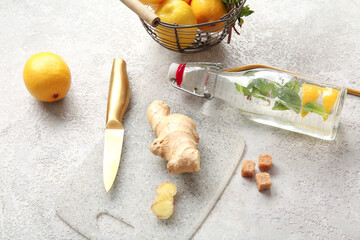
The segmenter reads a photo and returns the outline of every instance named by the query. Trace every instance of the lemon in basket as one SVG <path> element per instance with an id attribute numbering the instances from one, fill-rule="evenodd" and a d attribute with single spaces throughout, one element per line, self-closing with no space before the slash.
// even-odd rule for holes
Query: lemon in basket
<path id="1" fill-rule="evenodd" d="M 149 5 L 155 12 L 158 7 L 159 5 L 160 4 L 165 0 L 141 0 L 139 1 L 145 5 Z"/>
<path id="2" fill-rule="evenodd" d="M 163 2 L 163 0 L 141 0 L 139 1 L 146 5 L 148 5 L 159 4 Z"/>
<path id="3" fill-rule="evenodd" d="M 166 0 L 161 4 L 160 4 L 155 13 L 159 16 L 162 22 L 181 25 L 192 25 L 197 24 L 197 20 L 191 8 L 185 1 L 179 0 Z M 177 43 L 175 29 L 170 27 L 158 26 L 155 30 L 159 39 L 166 47 L 174 50 L 178 50 L 178 45 Z M 196 36 L 197 30 L 196 26 L 191 28 L 184 28 L 176 29 L 178 41 L 181 49 L 183 49 L 189 46 L 193 43 Z"/>
<path id="4" fill-rule="evenodd" d="M 223 15 L 227 14 L 227 11 L 221 0 L 192 0 L 190 5 L 194 13 L 197 20 L 198 24 L 211 22 L 214 21 L 220 20 L 220 19 Z M 224 22 L 223 22 L 207 26 L 199 27 L 201 30 L 206 31 L 215 32 L 223 30 L 224 26 Z"/>
<path id="5" fill-rule="evenodd" d="M 189 6 L 191 2 L 191 1 L 192 0 L 181 0 L 187 3 Z"/>

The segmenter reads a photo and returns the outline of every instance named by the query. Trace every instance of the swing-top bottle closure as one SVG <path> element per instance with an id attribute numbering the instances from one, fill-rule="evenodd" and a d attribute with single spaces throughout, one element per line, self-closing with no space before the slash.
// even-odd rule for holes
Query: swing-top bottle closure
<path id="1" fill-rule="evenodd" d="M 192 81 L 187 81 L 186 76 L 186 63 L 180 64 L 176 63 L 172 63 L 169 69 L 168 75 L 168 79 L 172 82 L 173 87 L 180 90 L 198 97 L 204 98 L 210 100 L 214 98 L 214 94 L 209 92 L 207 89 L 207 86 L 211 71 L 218 71 L 222 69 L 223 65 L 219 63 L 207 63 L 199 62 L 195 64 L 206 65 L 209 69 L 205 71 L 207 75 L 204 83 L 198 82 L 204 79 L 196 79 L 199 81 L 190 80 Z M 199 93 L 199 85 L 204 84 L 200 87 L 204 89 L 203 93 Z"/>

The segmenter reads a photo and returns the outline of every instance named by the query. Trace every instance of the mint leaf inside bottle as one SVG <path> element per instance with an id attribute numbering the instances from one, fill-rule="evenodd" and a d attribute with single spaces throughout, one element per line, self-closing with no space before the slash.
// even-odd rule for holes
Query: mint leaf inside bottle
<path id="1" fill-rule="evenodd" d="M 236 83 L 235 84 L 237 91 L 249 97 L 255 97 L 266 101 L 269 96 L 271 92 L 271 97 L 276 100 L 272 110 L 280 110 L 282 111 L 287 110 L 291 110 L 298 114 L 301 108 L 301 100 L 298 94 L 299 90 L 300 92 L 301 85 L 295 78 L 285 84 L 284 86 L 280 85 L 279 83 L 271 82 L 264 78 L 258 78 L 251 81 L 247 87 L 242 86 Z"/>
<path id="2" fill-rule="evenodd" d="M 327 116 L 325 109 L 320 105 L 316 103 L 310 102 L 306 104 L 305 104 L 302 109 L 303 110 L 307 112 L 310 112 L 318 114 L 324 117 L 326 117 L 326 114 Z"/>
<path id="3" fill-rule="evenodd" d="M 293 110 L 297 115 L 300 111 L 301 105 L 301 100 L 297 92 L 294 92 L 300 90 L 299 83 L 292 80 L 283 86 L 279 84 L 275 83 L 271 83 L 270 85 L 271 89 L 271 94 L 276 100 L 276 101 L 272 110 Z"/>
<path id="4" fill-rule="evenodd" d="M 288 110 L 290 109 L 283 104 L 278 101 L 276 101 L 272 109 L 273 110 L 278 110 L 285 111 L 283 110 Z"/>

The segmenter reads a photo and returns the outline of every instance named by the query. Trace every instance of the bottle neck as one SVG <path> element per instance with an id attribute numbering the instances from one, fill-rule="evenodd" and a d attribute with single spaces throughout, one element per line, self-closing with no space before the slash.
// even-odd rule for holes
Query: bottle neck
<path id="1" fill-rule="evenodd" d="M 250 79 L 247 75 L 246 77 L 242 72 L 220 72 L 217 76 L 215 83 L 214 90 L 214 94 L 213 94 L 215 98 L 218 98 L 228 102 L 234 100 L 238 95 L 239 94 L 236 88 L 236 83 L 240 83 L 246 86 L 251 82 L 251 77 Z"/>

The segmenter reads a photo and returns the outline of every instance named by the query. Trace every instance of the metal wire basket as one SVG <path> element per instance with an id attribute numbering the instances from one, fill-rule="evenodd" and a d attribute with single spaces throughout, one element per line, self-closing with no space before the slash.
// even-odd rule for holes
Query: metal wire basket
<path id="1" fill-rule="evenodd" d="M 131 2 L 127 0 L 120 0 L 123 2 L 130 8 L 139 15 L 141 21 L 148 34 L 158 43 L 162 46 L 170 50 L 183 53 L 193 53 L 202 51 L 220 43 L 231 31 L 239 17 L 241 11 L 246 1 L 244 0 L 239 7 L 231 9 L 227 14 L 223 16 L 220 20 L 211 22 L 193 25 L 180 25 L 163 22 L 148 8 L 144 7 L 139 11 L 140 6 L 133 0 Z"/>

